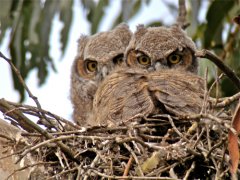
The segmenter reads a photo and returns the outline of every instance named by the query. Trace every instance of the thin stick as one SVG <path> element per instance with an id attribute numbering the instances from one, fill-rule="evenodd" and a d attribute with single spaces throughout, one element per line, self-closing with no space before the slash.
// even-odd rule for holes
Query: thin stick
<path id="1" fill-rule="evenodd" d="M 138 176 L 110 176 L 99 172 L 93 169 L 92 172 L 93 172 L 98 175 L 105 178 L 112 179 L 130 179 L 145 180 L 175 180 L 177 179 L 166 177 L 154 177 Z"/>
<path id="2" fill-rule="evenodd" d="M 188 179 L 190 174 L 192 171 L 193 169 L 194 171 L 195 165 L 195 161 L 194 161 L 191 166 L 186 173 L 185 178 L 184 176 L 183 180 L 187 180 Z"/>
<path id="3" fill-rule="evenodd" d="M 39 165 L 52 164 L 57 164 L 57 162 L 39 162 L 37 163 L 28 165 L 18 169 L 14 170 L 6 179 L 6 180 L 10 179 L 10 177 L 14 175 L 16 173 L 20 171 L 22 171 L 30 167 L 39 166 Z M 40 170 L 42 173 L 44 172 Z M 30 170 L 29 171 L 30 173 Z"/>
<path id="4" fill-rule="evenodd" d="M 57 115 L 46 110 L 42 109 L 39 110 L 39 109 L 33 106 L 20 104 L 18 103 L 12 102 L 7 100 L 3 100 L 10 104 L 17 107 L 20 107 L 34 111 L 38 111 L 39 113 L 39 111 L 45 114 L 50 116 L 51 117 L 56 118 L 54 119 L 59 120 L 58 122 L 60 121 L 74 128 L 74 129 L 78 129 L 81 128 L 77 125 Z"/>
<path id="5" fill-rule="evenodd" d="M 95 166 L 95 165 L 100 158 L 101 157 L 97 154 L 93 161 L 92 162 L 89 169 L 87 171 L 86 175 L 85 175 L 83 180 L 87 180 L 88 179 L 88 175 L 90 175 L 91 171 Z"/>
<path id="6" fill-rule="evenodd" d="M 186 141 L 189 142 L 189 140 L 178 130 L 173 121 L 173 120 L 170 115 L 168 117 L 169 121 L 173 128 L 176 133 L 182 138 Z"/>
<path id="7" fill-rule="evenodd" d="M 204 49 L 199 51 L 198 51 L 195 53 L 196 57 L 206 58 L 213 62 L 217 67 L 223 71 L 236 86 L 240 91 L 240 80 L 238 76 L 226 65 L 223 62 L 220 58 L 208 50 Z"/>
<path id="8" fill-rule="evenodd" d="M 223 101 L 218 103 L 213 107 L 224 107 L 228 105 L 229 105 L 235 101 L 236 101 L 240 99 L 240 92 L 236 94 L 230 97 L 228 97 L 221 100 Z"/>
<path id="9" fill-rule="evenodd" d="M 179 119 L 196 119 L 207 118 L 214 121 L 218 122 L 218 123 L 223 125 L 224 126 L 228 129 L 230 130 L 236 135 L 237 133 L 235 129 L 231 127 L 231 125 L 226 123 L 221 119 L 210 114 L 192 114 L 194 115 L 190 115 L 179 117 Z"/>
<path id="10" fill-rule="evenodd" d="M 123 143 L 124 147 L 130 152 L 134 159 L 138 167 L 140 175 L 143 176 L 144 176 L 143 172 L 137 157 L 133 150 L 132 150 L 130 146 L 125 143 Z"/>
<path id="11" fill-rule="evenodd" d="M 133 160 L 133 156 L 130 156 L 130 157 L 127 164 L 123 174 L 123 176 L 127 176 L 131 167 L 132 163 L 134 159 Z"/>
<path id="12" fill-rule="evenodd" d="M 32 94 L 32 93 L 26 84 L 19 71 L 12 62 L 12 60 L 6 57 L 1 53 L 3 52 L 0 52 L 0 57 L 7 61 L 11 67 L 14 72 L 17 76 L 21 84 L 22 84 L 24 88 L 27 92 L 30 98 L 32 98 L 36 105 L 37 105 L 38 109 L 42 109 L 37 97 Z M 44 117 L 44 114 L 41 115 Z"/>
<path id="13" fill-rule="evenodd" d="M 16 119 L 18 119 L 21 120 L 23 127 L 24 125 L 27 126 L 31 131 L 31 128 L 35 130 L 39 133 L 45 137 L 50 140 L 54 139 L 54 137 L 45 130 L 43 129 L 32 121 L 22 114 L 20 111 L 14 111 L 15 113 L 11 112 L 9 115 L 9 116 L 13 116 L 15 117 L 15 114 L 17 112 L 17 117 L 21 117 Z M 64 152 L 73 160 L 78 162 L 79 161 L 74 158 L 74 154 L 70 148 L 61 142 L 60 141 L 56 141 L 56 143 L 61 149 Z M 10 109 L 10 112 L 13 108 L 12 106 L 7 103 L 4 99 L 0 99 L 0 103 L 1 103 L 5 106 L 5 110 L 4 108 L 3 111 L 4 112 L 8 112 Z M 1 110 L 2 112 L 2 109 L 1 108 L 0 111 Z M 1 105 L 0 108 L 2 107 Z M 15 119 L 17 118 L 13 118 Z"/>

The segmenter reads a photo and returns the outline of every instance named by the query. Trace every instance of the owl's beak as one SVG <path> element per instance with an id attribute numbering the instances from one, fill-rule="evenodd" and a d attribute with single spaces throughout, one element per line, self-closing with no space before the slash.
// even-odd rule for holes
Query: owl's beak
<path id="1" fill-rule="evenodd" d="M 103 66 L 101 73 L 103 79 L 107 76 L 109 72 L 108 73 L 108 68 L 105 66 Z"/>
<path id="2" fill-rule="evenodd" d="M 155 64 L 155 70 L 159 70 L 161 68 L 161 64 L 158 60 Z"/>

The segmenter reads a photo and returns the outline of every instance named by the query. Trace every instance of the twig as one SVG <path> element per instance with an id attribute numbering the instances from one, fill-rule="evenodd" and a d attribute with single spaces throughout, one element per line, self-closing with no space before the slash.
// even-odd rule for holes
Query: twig
<path id="1" fill-rule="evenodd" d="M 90 175 L 92 168 L 94 168 L 96 164 L 100 158 L 101 157 L 97 154 L 93 161 L 92 162 L 89 169 L 87 170 L 86 175 L 85 175 L 83 180 L 87 180 L 88 179 L 88 175 Z"/>
<path id="2" fill-rule="evenodd" d="M 170 115 L 168 117 L 169 121 L 173 128 L 176 133 L 182 138 L 186 141 L 189 142 L 189 140 L 177 129 Z"/>
<path id="3" fill-rule="evenodd" d="M 123 176 L 127 176 L 132 165 L 133 159 L 134 161 L 133 156 L 130 156 L 130 157 L 124 171 Z"/>
<path id="4" fill-rule="evenodd" d="M 0 57 L 7 61 L 17 76 L 20 82 L 26 90 L 30 98 L 32 98 L 36 104 L 39 110 L 42 110 L 41 106 L 36 96 L 34 96 L 24 81 L 20 73 L 17 68 L 13 64 L 11 59 L 9 59 L 6 57 L 0 52 Z M 33 128 L 38 132 L 43 135 L 48 139 L 52 139 L 53 137 L 44 130 L 39 126 L 38 126 L 34 123 L 28 119 L 26 117 L 25 119 L 25 123 L 29 126 Z M 72 160 L 76 161 L 76 159 L 74 159 L 74 156 L 71 150 L 66 145 L 61 142 L 57 142 L 57 143 L 64 153 L 65 152 Z M 44 113 L 40 113 L 41 116 L 48 121 L 48 119 L 46 118 Z M 51 121 L 48 122 L 51 124 Z"/>
<path id="5" fill-rule="evenodd" d="M 110 176 L 99 172 L 93 169 L 92 172 L 93 172 L 98 175 L 105 178 L 112 179 L 130 179 L 145 180 L 175 180 L 174 178 L 164 177 L 151 177 L 141 176 L 143 177 L 139 176 Z"/>
<path id="6" fill-rule="evenodd" d="M 12 106 L 5 101 L 4 99 L 0 99 L 0 111 L 4 113 L 4 115 L 5 115 L 9 116 L 15 120 L 17 119 L 19 121 L 17 121 L 21 126 L 23 129 L 29 132 L 34 132 L 35 123 L 34 123 L 30 120 L 17 109 L 13 106 Z"/>
<path id="7" fill-rule="evenodd" d="M 213 83 L 211 85 L 208 91 L 210 92 L 208 93 L 210 93 L 215 85 L 216 84 L 220 81 L 219 80 L 223 78 L 224 76 L 224 74 L 222 73 L 218 76 L 217 77 Z M 218 97 L 217 99 L 219 99 Z"/>
<path id="8" fill-rule="evenodd" d="M 236 86 L 240 91 L 240 80 L 238 76 L 226 65 L 223 62 L 220 58 L 208 50 L 204 49 L 203 50 L 197 51 L 195 54 L 197 57 L 206 58 L 213 62 L 217 67 L 223 71 Z"/>
<path id="9" fill-rule="evenodd" d="M 71 122 L 55 114 L 43 109 L 39 109 L 33 106 L 20 104 L 18 103 L 12 102 L 7 100 L 3 100 L 5 101 L 9 104 L 14 106 L 17 107 L 28 109 L 32 111 L 39 112 L 41 112 L 45 114 L 50 116 L 51 117 L 55 119 L 60 123 L 59 121 L 60 121 L 74 128 L 75 129 L 79 129 L 80 127 L 78 125 L 74 124 Z"/>
<path id="10" fill-rule="evenodd" d="M 137 157 L 133 150 L 132 150 L 130 146 L 125 143 L 123 143 L 124 147 L 130 152 L 136 163 L 138 167 L 139 172 L 141 176 L 144 176 L 143 172 Z"/>
<path id="11" fill-rule="evenodd" d="M 161 167 L 155 170 L 148 174 L 146 175 L 149 176 L 154 175 L 156 171 L 159 175 L 160 174 L 170 169 L 175 167 L 181 163 L 183 163 L 190 159 L 193 159 L 194 157 L 194 155 L 190 155 L 192 156 L 185 157 L 185 158 L 180 161 L 182 162 L 175 162 L 175 163 L 168 165 L 170 166 L 165 167 Z"/>
<path id="12" fill-rule="evenodd" d="M 225 98 L 223 99 L 219 99 L 223 102 L 215 103 L 217 104 L 213 106 L 216 107 L 224 107 L 229 105 L 235 101 L 236 101 L 240 99 L 240 92 L 230 97 Z M 214 99 L 211 100 L 216 102 L 218 102 Z"/>
<path id="13" fill-rule="evenodd" d="M 220 142 L 216 144 L 212 147 L 211 148 L 206 156 L 206 158 L 209 158 L 211 154 L 213 151 L 214 150 L 219 147 L 224 143 L 225 143 L 226 139 L 227 138 L 223 138 Z"/>
<path id="14" fill-rule="evenodd" d="M 72 172 L 76 171 L 79 169 L 76 167 L 73 168 L 68 170 L 65 170 L 51 177 L 47 178 L 47 180 L 51 180 L 52 179 L 56 180 L 57 178 L 55 177 L 58 177 L 64 174 L 71 173 L 69 174 L 74 174 Z"/>
<path id="15" fill-rule="evenodd" d="M 205 130 L 203 128 L 197 139 L 193 145 L 193 148 L 196 147 L 200 140 Z"/>
<path id="16" fill-rule="evenodd" d="M 10 113 L 7 115 L 15 117 L 14 119 L 18 119 L 22 126 L 24 127 L 31 132 L 33 132 L 32 128 L 33 129 L 35 130 L 39 133 L 45 137 L 50 140 L 53 139 L 54 141 L 54 137 L 45 130 L 43 129 L 32 121 L 25 116 L 19 111 L 15 111 Z M 74 157 L 74 155 L 71 149 L 61 142 L 57 141 L 56 142 L 57 144 L 61 149 L 64 152 L 73 160 L 78 162 Z M 7 103 L 4 99 L 0 99 L 0 105 L 1 103 L 0 110 L 6 113 L 10 110 L 10 111 L 15 107 L 13 107 Z M 1 108 L 4 107 L 4 109 Z M 17 114 L 17 118 L 16 116 Z"/>
<path id="17" fill-rule="evenodd" d="M 195 167 L 195 161 L 194 161 L 191 166 L 186 173 L 184 178 L 183 179 L 183 180 L 187 180 L 190 174 Z"/>
<path id="18" fill-rule="evenodd" d="M 207 118 L 211 120 L 215 121 L 221 124 L 226 127 L 226 128 L 230 130 L 235 134 L 237 134 L 236 130 L 235 129 L 231 127 L 231 125 L 226 123 L 221 119 L 214 116 L 210 114 L 196 114 L 192 115 L 189 115 L 180 117 L 180 119 L 196 119 Z"/>
<path id="19" fill-rule="evenodd" d="M 116 137 L 116 142 L 119 143 L 124 143 L 128 142 L 135 141 L 139 143 L 145 147 L 150 148 L 152 148 L 150 146 L 139 138 L 133 137 L 122 138 Z"/>
<path id="20" fill-rule="evenodd" d="M 4 59 L 4 60 L 8 62 L 8 63 L 11 67 L 14 72 L 17 76 L 20 82 L 23 86 L 24 88 L 27 92 L 30 98 L 32 98 L 35 103 L 40 111 L 42 109 L 37 97 L 32 94 L 32 93 L 26 84 L 19 71 L 15 66 L 12 61 L 12 60 L 6 57 L 1 53 L 3 52 L 0 52 L 0 57 Z M 41 114 L 44 119 L 45 117 L 45 115 L 43 114 Z M 51 123 L 50 121 L 49 123 Z"/>
<path id="21" fill-rule="evenodd" d="M 31 164 L 15 170 L 5 179 L 10 179 L 11 177 L 12 176 L 16 173 L 23 170 L 28 168 L 31 167 L 42 165 L 47 164 L 57 164 L 57 162 L 40 162 L 32 164 Z"/>

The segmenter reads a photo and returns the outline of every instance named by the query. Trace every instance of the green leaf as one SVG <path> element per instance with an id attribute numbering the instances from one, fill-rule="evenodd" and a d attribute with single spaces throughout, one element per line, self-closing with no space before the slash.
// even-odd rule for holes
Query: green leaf
<path id="1" fill-rule="evenodd" d="M 211 45 L 212 40 L 216 37 L 216 35 L 215 33 L 220 29 L 218 29 L 222 24 L 224 20 L 224 19 L 233 6 L 234 6 L 235 2 L 234 0 L 217 0 L 213 1 L 207 13 L 207 18 L 206 16 L 207 23 L 207 27 L 204 33 L 204 43 L 203 43 L 205 48 L 209 48 Z"/>
<path id="2" fill-rule="evenodd" d="M 109 3 L 109 1 L 107 0 L 99 0 L 98 4 L 97 5 L 94 9 L 91 9 L 92 14 L 91 19 L 91 33 L 94 34 L 97 32 L 99 24 L 100 24 L 101 20 L 104 15 L 104 7 L 106 7 Z"/>
<path id="3" fill-rule="evenodd" d="M 126 22 L 133 17 L 138 13 L 140 9 L 142 4 L 144 1 L 139 0 L 131 1 L 126 0 L 122 0 L 121 6 L 121 10 L 119 14 L 116 19 L 115 19 L 113 24 L 112 27 L 113 28 L 117 25 L 122 22 Z"/>
<path id="4" fill-rule="evenodd" d="M 222 96 L 225 97 L 231 96 L 239 92 L 237 88 L 234 84 L 229 78 L 226 77 L 225 76 L 221 82 L 221 84 Z"/>
<path id="5" fill-rule="evenodd" d="M 199 22 L 198 18 L 199 12 L 201 8 L 202 1 L 189 1 L 191 5 L 191 9 L 189 10 L 187 14 L 188 22 L 190 22 L 190 26 L 187 28 L 187 32 L 190 37 L 191 35 L 191 37 L 195 35 L 197 30 L 198 30 L 198 26 Z"/>
<path id="6" fill-rule="evenodd" d="M 36 61 L 37 69 L 38 71 L 39 85 L 42 85 L 45 81 L 48 74 L 47 64 L 48 66 L 48 64 L 53 65 L 53 61 L 49 54 L 50 45 L 49 44 L 50 35 L 52 24 L 53 19 L 59 9 L 59 2 L 57 1 L 46 1 L 40 15 L 39 21 L 36 27 L 37 29 L 36 33 L 37 32 L 39 39 L 39 44 L 34 44 L 31 47 L 32 56 L 31 61 Z"/>
<path id="7" fill-rule="evenodd" d="M 73 4 L 73 0 L 61 0 L 60 11 L 60 19 L 63 23 L 64 25 L 62 30 L 61 31 L 61 41 L 62 47 L 61 45 L 62 55 L 65 52 L 68 39 L 69 35 L 69 31 L 71 26 L 72 21 L 72 17 L 73 13 L 72 8 Z"/>
<path id="8" fill-rule="evenodd" d="M 26 62 L 26 57 L 27 47 L 26 47 L 28 32 L 28 23 L 31 17 L 32 9 L 32 3 L 29 1 L 23 1 L 22 4 L 20 3 L 13 18 L 14 18 L 12 32 L 12 36 L 10 42 L 10 52 L 11 58 L 13 62 L 22 75 L 23 79 L 25 79 L 28 73 L 25 62 Z M 23 101 L 25 96 L 23 87 L 22 85 L 13 71 L 12 72 L 12 73 L 14 81 L 14 88 L 18 90 L 21 96 L 20 102 L 21 101 Z"/>
<path id="9" fill-rule="evenodd" d="M 156 27 L 164 25 L 163 24 L 160 20 L 159 21 L 155 21 L 151 22 L 145 26 L 149 27 Z"/>
<path id="10" fill-rule="evenodd" d="M 12 0 L 3 0 L 2 2 L 1 0 L 0 13 L 0 44 L 4 36 L 7 29 L 11 27 L 12 22 L 10 14 L 11 10 L 11 7 L 13 3 Z"/>

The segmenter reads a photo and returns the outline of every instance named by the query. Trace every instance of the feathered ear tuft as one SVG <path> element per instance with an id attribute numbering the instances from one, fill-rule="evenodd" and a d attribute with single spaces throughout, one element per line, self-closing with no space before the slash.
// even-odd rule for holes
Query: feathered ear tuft
<path id="1" fill-rule="evenodd" d="M 78 53 L 80 57 L 82 57 L 84 52 L 84 49 L 89 39 L 89 36 L 85 35 L 81 35 L 78 41 Z"/>
<path id="2" fill-rule="evenodd" d="M 140 37 L 144 35 L 147 31 L 147 28 L 143 26 L 145 25 L 141 24 L 137 26 L 137 29 L 135 33 L 135 39 L 142 39 Z"/>
<path id="3" fill-rule="evenodd" d="M 121 23 L 112 30 L 116 35 L 120 37 L 120 39 L 124 46 L 127 46 L 132 36 L 132 34 L 131 30 L 130 30 L 128 25 L 125 23 Z"/>

